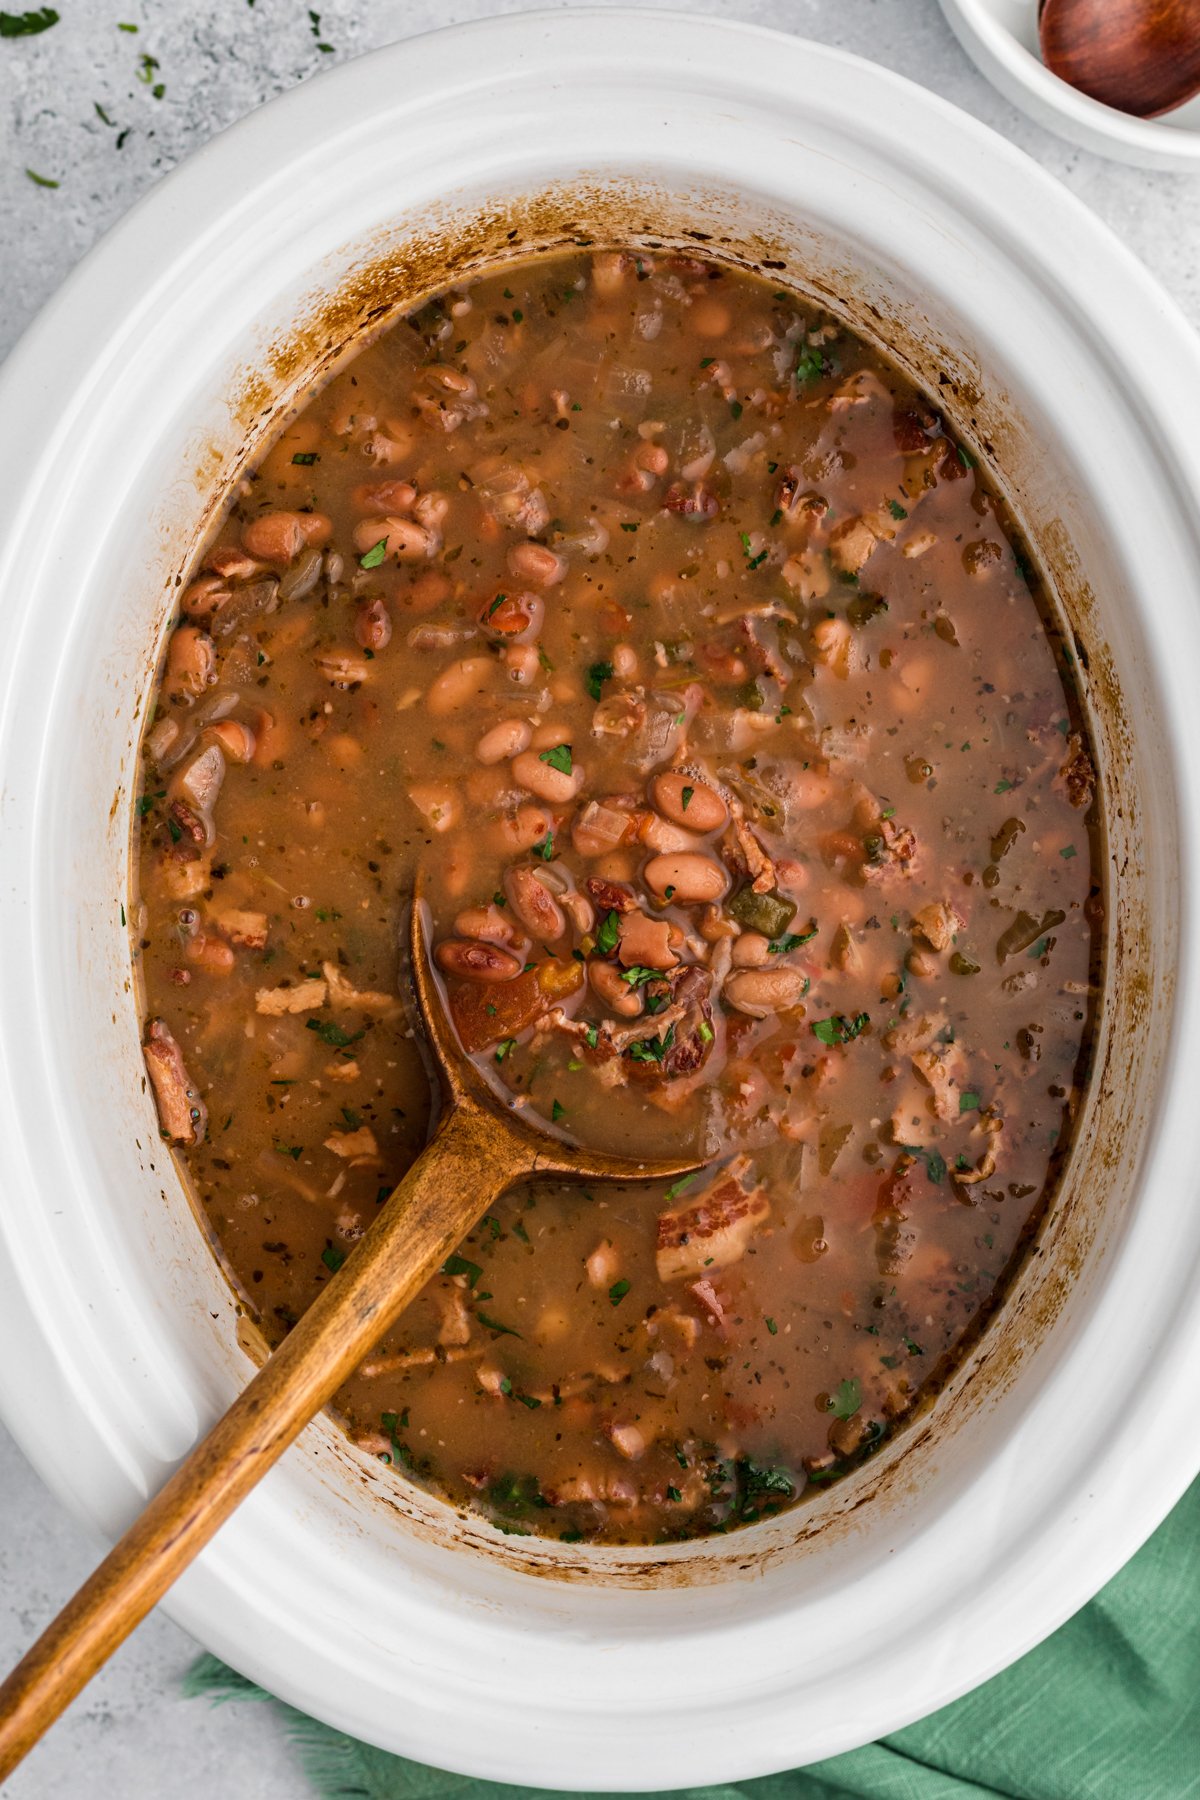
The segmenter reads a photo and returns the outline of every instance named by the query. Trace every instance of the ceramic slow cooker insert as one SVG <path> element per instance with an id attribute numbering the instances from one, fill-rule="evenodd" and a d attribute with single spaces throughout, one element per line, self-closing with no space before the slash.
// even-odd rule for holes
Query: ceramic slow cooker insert
<path id="1" fill-rule="evenodd" d="M 1200 359 L 1186 327 L 1148 277 L 1079 206 L 1003 142 L 924 92 L 853 58 L 739 25 L 650 12 L 517 15 L 388 48 L 270 105 L 172 175 L 94 251 L 33 328 L 0 381 L 0 1409 L 47 1481 L 98 1530 L 114 1536 L 250 1373 L 236 1309 L 158 1134 L 143 1076 L 125 904 L 140 715 L 179 581 L 228 483 L 293 399 L 363 331 L 463 270 L 578 238 L 695 245 L 813 291 L 891 349 L 988 463 L 1044 562 L 1078 661 L 1100 753 L 1110 823 L 1110 970 L 1094 1082 L 1063 1191 L 1008 1304 L 932 1411 L 854 1476 L 801 1510 L 707 1543 L 628 1551 L 508 1538 L 401 1483 L 318 1420 L 173 1593 L 169 1610 L 215 1651 L 296 1705 L 398 1752 L 474 1774 L 559 1788 L 673 1787 L 763 1773 L 846 1749 L 945 1703 L 1025 1650 L 1082 1603 L 1150 1533 L 1200 1464 L 1179 1425 L 1200 1377 L 1200 1214 L 1186 1188 L 1200 1011 L 1194 956 L 1197 787 L 1198 455 L 1186 429 L 1200 406 Z"/>

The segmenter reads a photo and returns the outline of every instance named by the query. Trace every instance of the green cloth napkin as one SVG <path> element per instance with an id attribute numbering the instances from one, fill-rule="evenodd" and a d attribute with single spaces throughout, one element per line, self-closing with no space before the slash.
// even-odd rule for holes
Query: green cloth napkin
<path id="1" fill-rule="evenodd" d="M 732 1784 L 679 1790 L 691 1800 L 978 1800 L 1179 1800 L 1200 1794 L 1200 1481 L 1196 1482 L 1155 1535 L 1097 1598 L 1021 1661 L 952 1705 L 874 1744 L 789 1773 Z M 523 1789 L 454 1775 L 389 1755 L 284 1708 L 315 1794 L 329 1800 L 558 1800 L 546 1790 Z M 189 1674 L 186 1691 L 219 1699 L 264 1698 L 260 1690 L 208 1655 Z"/>

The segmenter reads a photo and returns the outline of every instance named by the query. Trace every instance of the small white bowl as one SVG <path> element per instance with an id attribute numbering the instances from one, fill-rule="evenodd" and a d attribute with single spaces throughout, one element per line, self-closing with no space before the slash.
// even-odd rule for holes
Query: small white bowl
<path id="1" fill-rule="evenodd" d="M 0 1414 L 45 1478 L 82 1519 L 114 1538 L 249 1377 L 236 1306 L 160 1140 L 144 1078 L 127 906 L 140 713 L 183 572 L 247 457 L 344 342 L 455 272 L 561 240 L 703 243 L 826 298 L 887 340 L 995 471 L 1053 578 L 1056 610 L 1094 722 L 1108 824 L 1107 990 L 1093 1078 L 1062 1190 L 1007 1302 L 927 1416 L 810 1506 L 701 1543 L 625 1550 L 506 1535 L 429 1497 L 361 1453 L 323 1415 L 254 1492 L 171 1593 L 168 1610 L 209 1648 L 292 1704 L 391 1751 L 494 1782 L 638 1793 L 759 1777 L 847 1750 L 939 1708 L 1024 1653 L 1090 1598 L 1151 1533 L 1200 1470 L 1200 1216 L 1193 1170 L 1200 1063 L 1200 449 L 1200 341 L 1141 265 L 1060 184 L 998 136 L 928 92 L 858 58 L 725 19 L 587 7 L 502 17 L 392 45 L 292 90 L 210 143 L 162 182 L 84 260 L 0 371 Z"/>
<path id="2" fill-rule="evenodd" d="M 1200 96 L 1160 119 L 1142 120 L 1085 96 L 1046 68 L 1040 57 L 1037 30 L 1037 0 L 939 0 L 944 15 L 968 55 L 1007 98 L 1048 129 L 1086 149 L 1143 168 L 1200 173 Z"/>

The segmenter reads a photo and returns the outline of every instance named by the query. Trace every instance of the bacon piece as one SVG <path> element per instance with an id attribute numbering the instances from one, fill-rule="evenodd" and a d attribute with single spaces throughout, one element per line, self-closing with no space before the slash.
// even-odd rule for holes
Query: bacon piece
<path id="1" fill-rule="evenodd" d="M 1068 742 L 1068 753 L 1058 775 L 1072 806 L 1082 810 L 1091 804 L 1095 787 L 1095 772 L 1090 756 L 1077 735 L 1072 735 Z"/>
<path id="2" fill-rule="evenodd" d="M 218 914 L 217 924 L 230 942 L 241 947 L 256 950 L 264 948 L 267 942 L 269 926 L 267 915 L 263 912 L 233 909 Z"/>
<path id="3" fill-rule="evenodd" d="M 322 964 L 323 973 L 328 984 L 329 1003 L 332 1007 L 361 1012 L 373 1018 L 388 1020 L 398 1017 L 402 1010 L 398 996 L 384 992 L 356 989 L 345 979 L 337 965 L 327 961 Z"/>
<path id="4" fill-rule="evenodd" d="M 753 1235 L 770 1215 L 770 1203 L 762 1186 L 747 1188 L 746 1179 L 750 1165 L 749 1157 L 737 1158 L 704 1193 L 660 1215 L 657 1228 L 656 1261 L 660 1281 L 703 1277 L 706 1271 L 727 1267 L 742 1258 Z"/>
<path id="5" fill-rule="evenodd" d="M 324 1147 L 340 1158 L 349 1161 L 355 1166 L 381 1161 L 373 1130 L 368 1126 L 364 1125 L 354 1130 L 346 1132 L 334 1131 L 324 1141 Z"/>
<path id="6" fill-rule="evenodd" d="M 147 1025 L 144 1054 L 147 1071 L 155 1097 L 162 1134 L 172 1142 L 184 1145 L 196 1145 L 203 1141 L 207 1124 L 207 1111 L 187 1071 L 179 1045 L 162 1019 L 151 1019 Z"/>
<path id="7" fill-rule="evenodd" d="M 949 948 L 957 931 L 963 928 L 965 921 L 949 901 L 936 901 L 928 904 L 914 914 L 912 924 L 913 934 L 924 939 L 935 952 L 942 952 Z"/>
<path id="8" fill-rule="evenodd" d="M 310 978 L 292 985 L 257 989 L 255 999 L 255 1008 L 259 1014 L 275 1017 L 315 1010 L 326 1003 L 327 985 L 323 979 Z"/>

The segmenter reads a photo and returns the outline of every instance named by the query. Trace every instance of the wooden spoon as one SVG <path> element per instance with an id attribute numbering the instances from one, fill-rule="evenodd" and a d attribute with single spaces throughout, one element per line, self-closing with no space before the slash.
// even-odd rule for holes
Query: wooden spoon
<path id="1" fill-rule="evenodd" d="M 0 1781 L 6 1777 L 76 1694 L 100 1668 L 335 1392 L 479 1219 L 513 1186 L 536 1179 L 626 1181 L 675 1177 L 702 1166 L 697 1159 L 642 1163 L 588 1150 L 559 1139 L 504 1103 L 461 1049 L 446 1014 L 426 956 L 424 906 L 413 905 L 410 935 L 414 992 L 441 1087 L 442 1109 L 432 1139 L 341 1268 L 216 1426 L 206 1435 L 0 1687 Z"/>
<path id="2" fill-rule="evenodd" d="M 1152 118 L 1176 109 L 1200 91 L 1200 7 L 1195 0 L 1040 0 L 1038 15 L 1039 35 L 1043 59 L 1050 71 L 1091 98 L 1135 117 Z"/>

